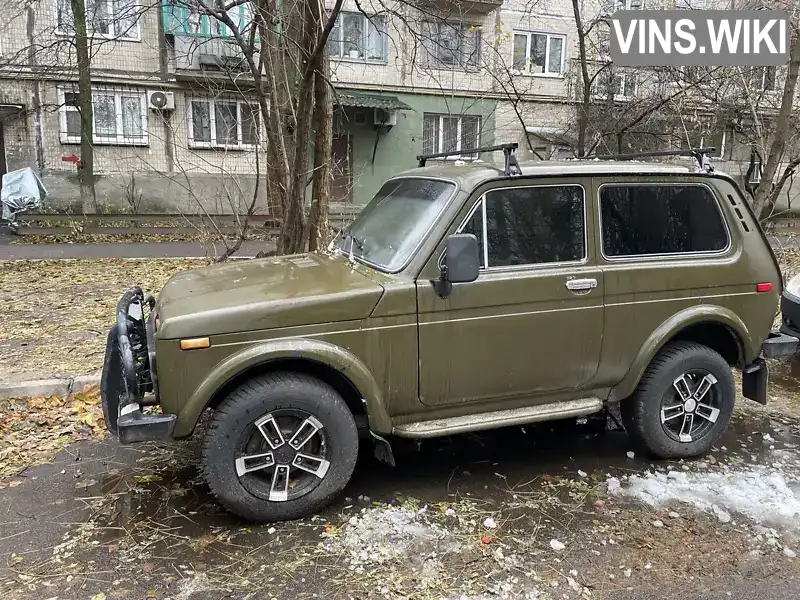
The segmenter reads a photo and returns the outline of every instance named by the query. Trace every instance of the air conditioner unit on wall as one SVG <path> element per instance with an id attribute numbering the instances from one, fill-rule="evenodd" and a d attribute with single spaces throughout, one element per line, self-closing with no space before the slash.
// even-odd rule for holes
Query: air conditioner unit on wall
<path id="1" fill-rule="evenodd" d="M 175 100 L 173 92 L 157 91 L 148 91 L 148 107 L 152 110 L 175 110 Z"/>
<path id="2" fill-rule="evenodd" d="M 397 124 L 397 111 L 392 111 L 379 108 L 374 108 L 374 125 L 393 126 Z"/>

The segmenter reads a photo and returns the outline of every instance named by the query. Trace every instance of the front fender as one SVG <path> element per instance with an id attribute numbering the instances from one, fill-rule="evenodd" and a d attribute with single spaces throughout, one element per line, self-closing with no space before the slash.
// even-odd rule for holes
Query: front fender
<path id="1" fill-rule="evenodd" d="M 319 340 L 291 338 L 264 342 L 249 346 L 225 359 L 216 365 L 190 397 L 179 413 L 175 431 L 176 438 L 190 434 L 201 414 L 222 387 L 244 371 L 276 360 L 288 358 L 309 360 L 324 364 L 339 371 L 352 383 L 366 403 L 370 428 L 377 433 L 391 433 L 392 425 L 384 401 L 382 391 L 363 362 L 350 352 L 338 346 Z"/>
<path id="2" fill-rule="evenodd" d="M 631 367 L 621 382 L 613 387 L 607 400 L 613 402 L 621 400 L 631 395 L 634 391 L 645 370 L 652 360 L 662 347 L 686 327 L 701 323 L 719 323 L 730 328 L 744 348 L 745 352 L 753 346 L 754 342 L 752 336 L 744 322 L 731 310 L 717 305 L 696 305 L 685 309 L 673 315 L 654 330 L 639 351 Z"/>

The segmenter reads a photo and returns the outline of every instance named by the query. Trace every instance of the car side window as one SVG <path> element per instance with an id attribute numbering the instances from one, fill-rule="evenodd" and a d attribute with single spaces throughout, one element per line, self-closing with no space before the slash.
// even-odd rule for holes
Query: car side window
<path id="1" fill-rule="evenodd" d="M 638 256 L 722 251 L 728 244 L 728 234 L 718 205 L 709 189 L 701 185 L 603 185 L 600 190 L 600 207 L 604 255 L 611 257 Z"/>
<path id="2" fill-rule="evenodd" d="M 584 201 L 584 189 L 578 185 L 554 185 L 498 189 L 485 194 L 486 214 L 487 259 L 489 267 L 514 266 L 579 261 L 586 256 Z"/>

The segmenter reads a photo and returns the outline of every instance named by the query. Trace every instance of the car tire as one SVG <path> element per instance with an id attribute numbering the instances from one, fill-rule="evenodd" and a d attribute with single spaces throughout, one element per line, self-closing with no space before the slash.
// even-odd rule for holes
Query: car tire
<path id="1" fill-rule="evenodd" d="M 331 503 L 351 479 L 358 455 L 358 435 L 353 415 L 339 394 L 324 382 L 304 374 L 282 372 L 258 376 L 241 385 L 228 395 L 214 413 L 207 428 L 202 449 L 203 473 L 214 496 L 231 512 L 250 521 L 269 522 L 297 519 L 314 513 Z"/>
<path id="2" fill-rule="evenodd" d="M 705 454 L 721 436 L 729 424 L 735 401 L 735 384 L 730 367 L 722 356 L 710 348 L 697 343 L 680 341 L 669 343 L 656 356 L 647 367 L 633 395 L 623 400 L 620 407 L 625 427 L 631 439 L 637 447 L 661 458 L 684 458 Z"/>

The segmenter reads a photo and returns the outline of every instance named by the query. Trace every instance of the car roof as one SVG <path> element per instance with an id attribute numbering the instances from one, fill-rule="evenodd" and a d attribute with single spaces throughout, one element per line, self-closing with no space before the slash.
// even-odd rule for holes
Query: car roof
<path id="1" fill-rule="evenodd" d="M 697 174 L 699 170 L 689 165 L 661 163 L 648 161 L 613 161 L 596 159 L 574 160 L 519 163 L 523 176 L 602 175 L 626 174 L 647 175 L 682 174 Z M 505 177 L 503 168 L 492 163 L 473 162 L 465 164 L 439 164 L 407 170 L 397 175 L 397 177 L 420 177 L 450 179 L 459 182 L 462 187 L 472 188 L 488 180 Z"/>

